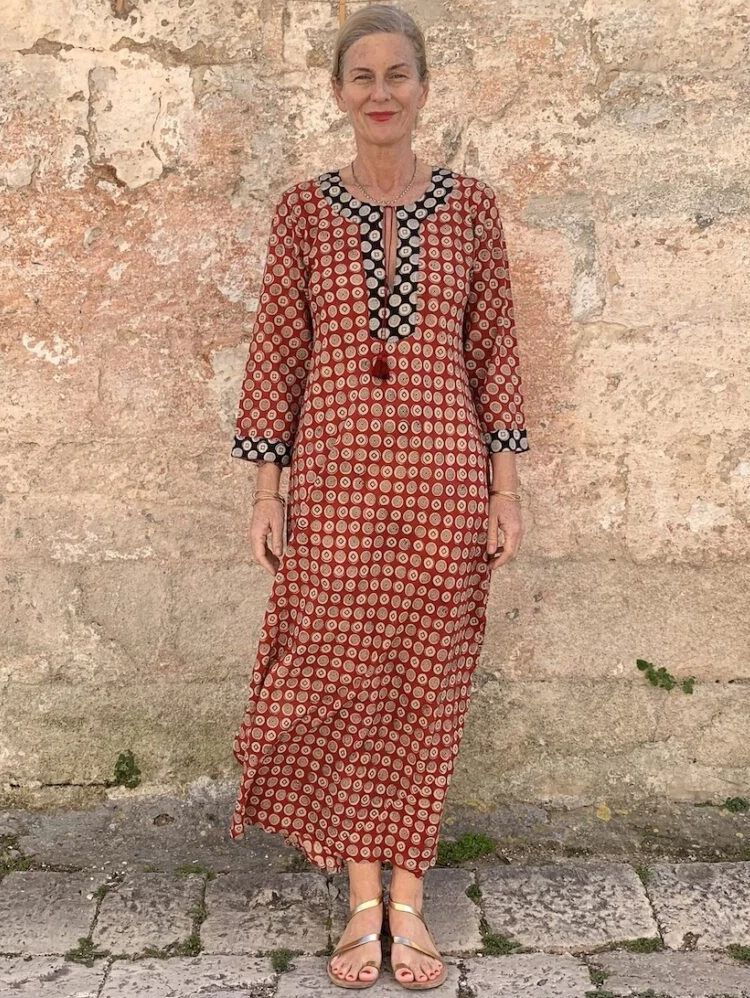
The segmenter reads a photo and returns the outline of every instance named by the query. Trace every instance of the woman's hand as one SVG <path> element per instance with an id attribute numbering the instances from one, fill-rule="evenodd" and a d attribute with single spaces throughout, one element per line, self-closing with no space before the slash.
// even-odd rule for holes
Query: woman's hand
<path id="1" fill-rule="evenodd" d="M 492 495 L 489 498 L 489 518 L 487 548 L 488 565 L 491 571 L 495 568 L 512 560 L 516 557 L 524 533 L 520 505 L 517 501 L 502 496 Z M 499 535 L 501 531 L 503 536 L 503 545 L 499 546 Z"/>
<path id="2" fill-rule="evenodd" d="M 275 575 L 280 565 L 280 558 L 283 552 L 284 507 L 278 499 L 268 498 L 257 499 L 253 507 L 253 515 L 250 530 L 251 550 L 256 562 L 269 571 L 271 575 Z M 270 532 L 272 540 L 271 548 L 267 547 L 267 537 Z"/>

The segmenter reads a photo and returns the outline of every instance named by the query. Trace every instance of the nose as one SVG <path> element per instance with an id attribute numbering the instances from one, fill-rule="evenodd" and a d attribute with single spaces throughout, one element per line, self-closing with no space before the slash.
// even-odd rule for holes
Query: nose
<path id="1" fill-rule="evenodd" d="M 390 99 L 390 93 L 386 83 L 385 79 L 376 79 L 373 85 L 372 95 L 371 95 L 374 100 L 386 100 Z"/>

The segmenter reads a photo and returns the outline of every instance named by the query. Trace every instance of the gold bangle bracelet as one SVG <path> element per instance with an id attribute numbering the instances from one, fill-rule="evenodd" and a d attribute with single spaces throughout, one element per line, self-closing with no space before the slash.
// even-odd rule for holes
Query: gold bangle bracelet
<path id="1" fill-rule="evenodd" d="M 519 493 L 506 490 L 490 490 L 489 495 L 500 496 L 520 503 L 521 497 Z"/>

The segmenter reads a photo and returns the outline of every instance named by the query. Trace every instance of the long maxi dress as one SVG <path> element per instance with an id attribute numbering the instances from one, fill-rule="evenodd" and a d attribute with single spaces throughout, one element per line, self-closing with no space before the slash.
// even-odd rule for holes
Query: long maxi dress
<path id="1" fill-rule="evenodd" d="M 417 201 L 396 208 L 398 250 L 383 329 L 383 208 L 354 198 L 335 169 L 286 188 L 276 205 L 260 295 L 242 388 L 232 456 L 254 462 L 270 461 L 289 469 L 284 552 L 273 581 L 253 667 L 247 708 L 232 748 L 243 771 L 229 835 L 241 839 L 248 823 L 276 833 L 323 871 L 339 871 L 347 861 L 390 861 L 421 877 L 436 861 L 440 823 L 469 705 L 471 682 L 483 641 L 491 576 L 486 557 L 491 453 L 528 451 L 506 244 L 494 189 L 484 181 L 434 166 L 429 187 Z M 372 376 L 378 350 L 391 371 L 388 382 Z"/>

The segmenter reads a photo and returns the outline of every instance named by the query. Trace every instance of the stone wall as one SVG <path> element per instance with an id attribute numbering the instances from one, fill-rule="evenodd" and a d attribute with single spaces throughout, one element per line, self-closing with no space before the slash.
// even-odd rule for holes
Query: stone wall
<path id="1" fill-rule="evenodd" d="M 404 4 L 425 26 L 434 81 L 415 142 L 421 156 L 492 182 L 500 197 L 511 258 L 531 451 L 519 459 L 528 531 L 519 560 L 495 573 L 487 635 L 452 798 L 482 808 L 507 798 L 571 805 L 665 794 L 675 799 L 720 800 L 750 790 L 749 519 L 750 187 L 748 5 L 734 0 L 413 0 Z M 120 0 L 59 5 L 41 0 L 7 0 L 0 15 L 0 94 L 3 140 L 0 167 L 0 561 L 0 783 L 12 801 L 50 784 L 103 784 L 123 750 L 133 749 L 148 785 L 237 775 L 230 751 L 272 578 L 250 559 L 248 537 L 254 469 L 228 455 L 273 202 L 283 187 L 352 158 L 352 132 L 329 94 L 328 66 L 339 15 L 337 0 Z M 693 690 L 655 688 L 635 665 L 639 657 L 695 683 Z"/>

